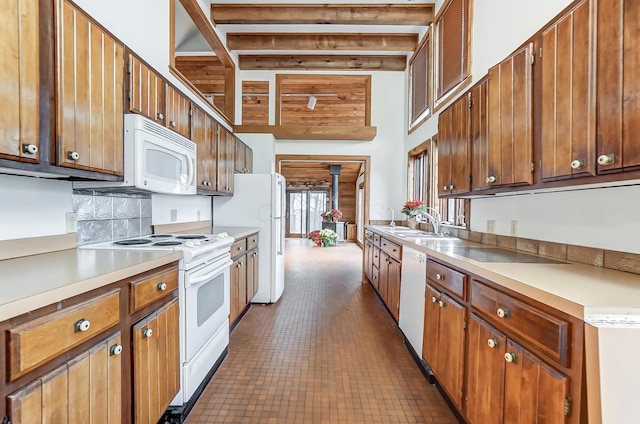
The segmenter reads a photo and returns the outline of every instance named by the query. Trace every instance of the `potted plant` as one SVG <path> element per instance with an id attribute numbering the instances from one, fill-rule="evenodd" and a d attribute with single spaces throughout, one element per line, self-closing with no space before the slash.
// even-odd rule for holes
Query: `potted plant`
<path id="1" fill-rule="evenodd" d="M 328 247 L 330 243 L 336 243 L 339 237 L 337 233 L 332 230 L 328 229 L 324 229 L 320 230 L 315 230 L 310 232 L 306 237 L 311 240 L 318 246 Z"/>
<path id="2" fill-rule="evenodd" d="M 414 200 L 405 202 L 401 211 L 404 214 L 408 217 L 407 221 L 408 221 L 409 228 L 414 229 L 416 228 L 417 221 L 416 216 L 421 212 L 426 212 L 425 203 L 421 200 Z"/>
<path id="3" fill-rule="evenodd" d="M 330 210 L 325 212 L 321 214 L 322 217 L 324 222 L 338 222 L 342 215 L 341 211 L 338 209 L 332 209 Z"/>

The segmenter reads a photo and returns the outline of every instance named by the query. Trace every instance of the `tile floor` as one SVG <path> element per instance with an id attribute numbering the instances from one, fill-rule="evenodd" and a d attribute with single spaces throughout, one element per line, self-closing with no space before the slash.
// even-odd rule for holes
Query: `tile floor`
<path id="1" fill-rule="evenodd" d="M 361 284 L 361 249 L 350 243 L 328 248 L 314 247 L 306 240 L 286 240 L 286 282 L 284 295 L 277 304 L 267 306 L 253 305 L 231 334 L 229 353 L 187 419 L 186 424 L 223 423 L 297 424 L 388 423 L 425 423 L 452 424 L 457 422 L 435 387 L 428 384 L 405 347 L 401 333 L 369 284 Z"/>

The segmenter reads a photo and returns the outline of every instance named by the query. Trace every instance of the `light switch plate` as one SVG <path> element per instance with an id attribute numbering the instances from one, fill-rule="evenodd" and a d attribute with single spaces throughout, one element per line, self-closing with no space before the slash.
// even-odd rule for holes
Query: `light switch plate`
<path id="1" fill-rule="evenodd" d="M 173 222 L 177 222 L 177 209 L 171 209 L 170 212 L 170 221 Z"/>
<path id="2" fill-rule="evenodd" d="M 516 220 L 512 220 L 511 223 L 511 236 L 517 236 L 518 230 L 518 221 Z"/>
<path id="3" fill-rule="evenodd" d="M 78 228 L 77 215 L 76 213 L 71 212 L 67 212 L 66 215 L 66 233 L 77 233 Z"/>
<path id="4" fill-rule="evenodd" d="M 491 234 L 495 233 L 495 220 L 487 220 L 486 223 L 486 232 Z"/>

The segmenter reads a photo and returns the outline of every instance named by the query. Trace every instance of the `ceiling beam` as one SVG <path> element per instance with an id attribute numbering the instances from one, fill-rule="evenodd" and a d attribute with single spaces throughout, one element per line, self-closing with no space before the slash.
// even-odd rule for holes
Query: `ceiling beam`
<path id="1" fill-rule="evenodd" d="M 239 68 L 242 70 L 360 70 L 383 71 L 404 71 L 406 68 L 406 56 L 402 55 L 239 55 Z"/>
<path id="2" fill-rule="evenodd" d="M 371 34 L 361 33 L 357 34 L 347 33 L 227 33 L 227 49 L 232 50 L 326 50 L 332 51 L 341 50 L 370 51 L 401 51 L 414 52 L 418 42 L 418 35 L 414 33 L 410 34 Z"/>
<path id="3" fill-rule="evenodd" d="M 397 4 L 372 5 L 368 4 L 211 4 L 211 16 L 214 24 L 330 24 L 383 25 L 406 25 L 423 26 L 428 25 L 433 21 L 435 6 L 431 4 L 413 4 L 409 5 Z"/>

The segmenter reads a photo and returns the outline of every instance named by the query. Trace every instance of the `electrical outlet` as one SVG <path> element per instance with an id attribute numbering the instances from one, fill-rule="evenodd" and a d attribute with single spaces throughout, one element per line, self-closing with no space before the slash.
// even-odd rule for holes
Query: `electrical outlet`
<path id="1" fill-rule="evenodd" d="M 511 223 L 511 236 L 517 236 L 518 230 L 518 221 L 516 220 L 512 220 Z"/>
<path id="2" fill-rule="evenodd" d="M 196 215 L 196 220 L 199 221 L 200 221 L 201 216 L 201 212 L 202 211 L 198 210 L 196 212 L 197 217 Z"/>
<path id="3" fill-rule="evenodd" d="M 67 212 L 66 215 L 66 232 L 69 233 L 77 233 L 78 227 L 77 214 L 72 212 Z"/>
<path id="4" fill-rule="evenodd" d="M 170 212 L 170 221 L 172 222 L 176 222 L 178 218 L 177 217 L 177 209 L 171 209 Z"/>
<path id="5" fill-rule="evenodd" d="M 486 232 L 491 234 L 495 233 L 495 220 L 487 220 L 486 223 Z"/>

